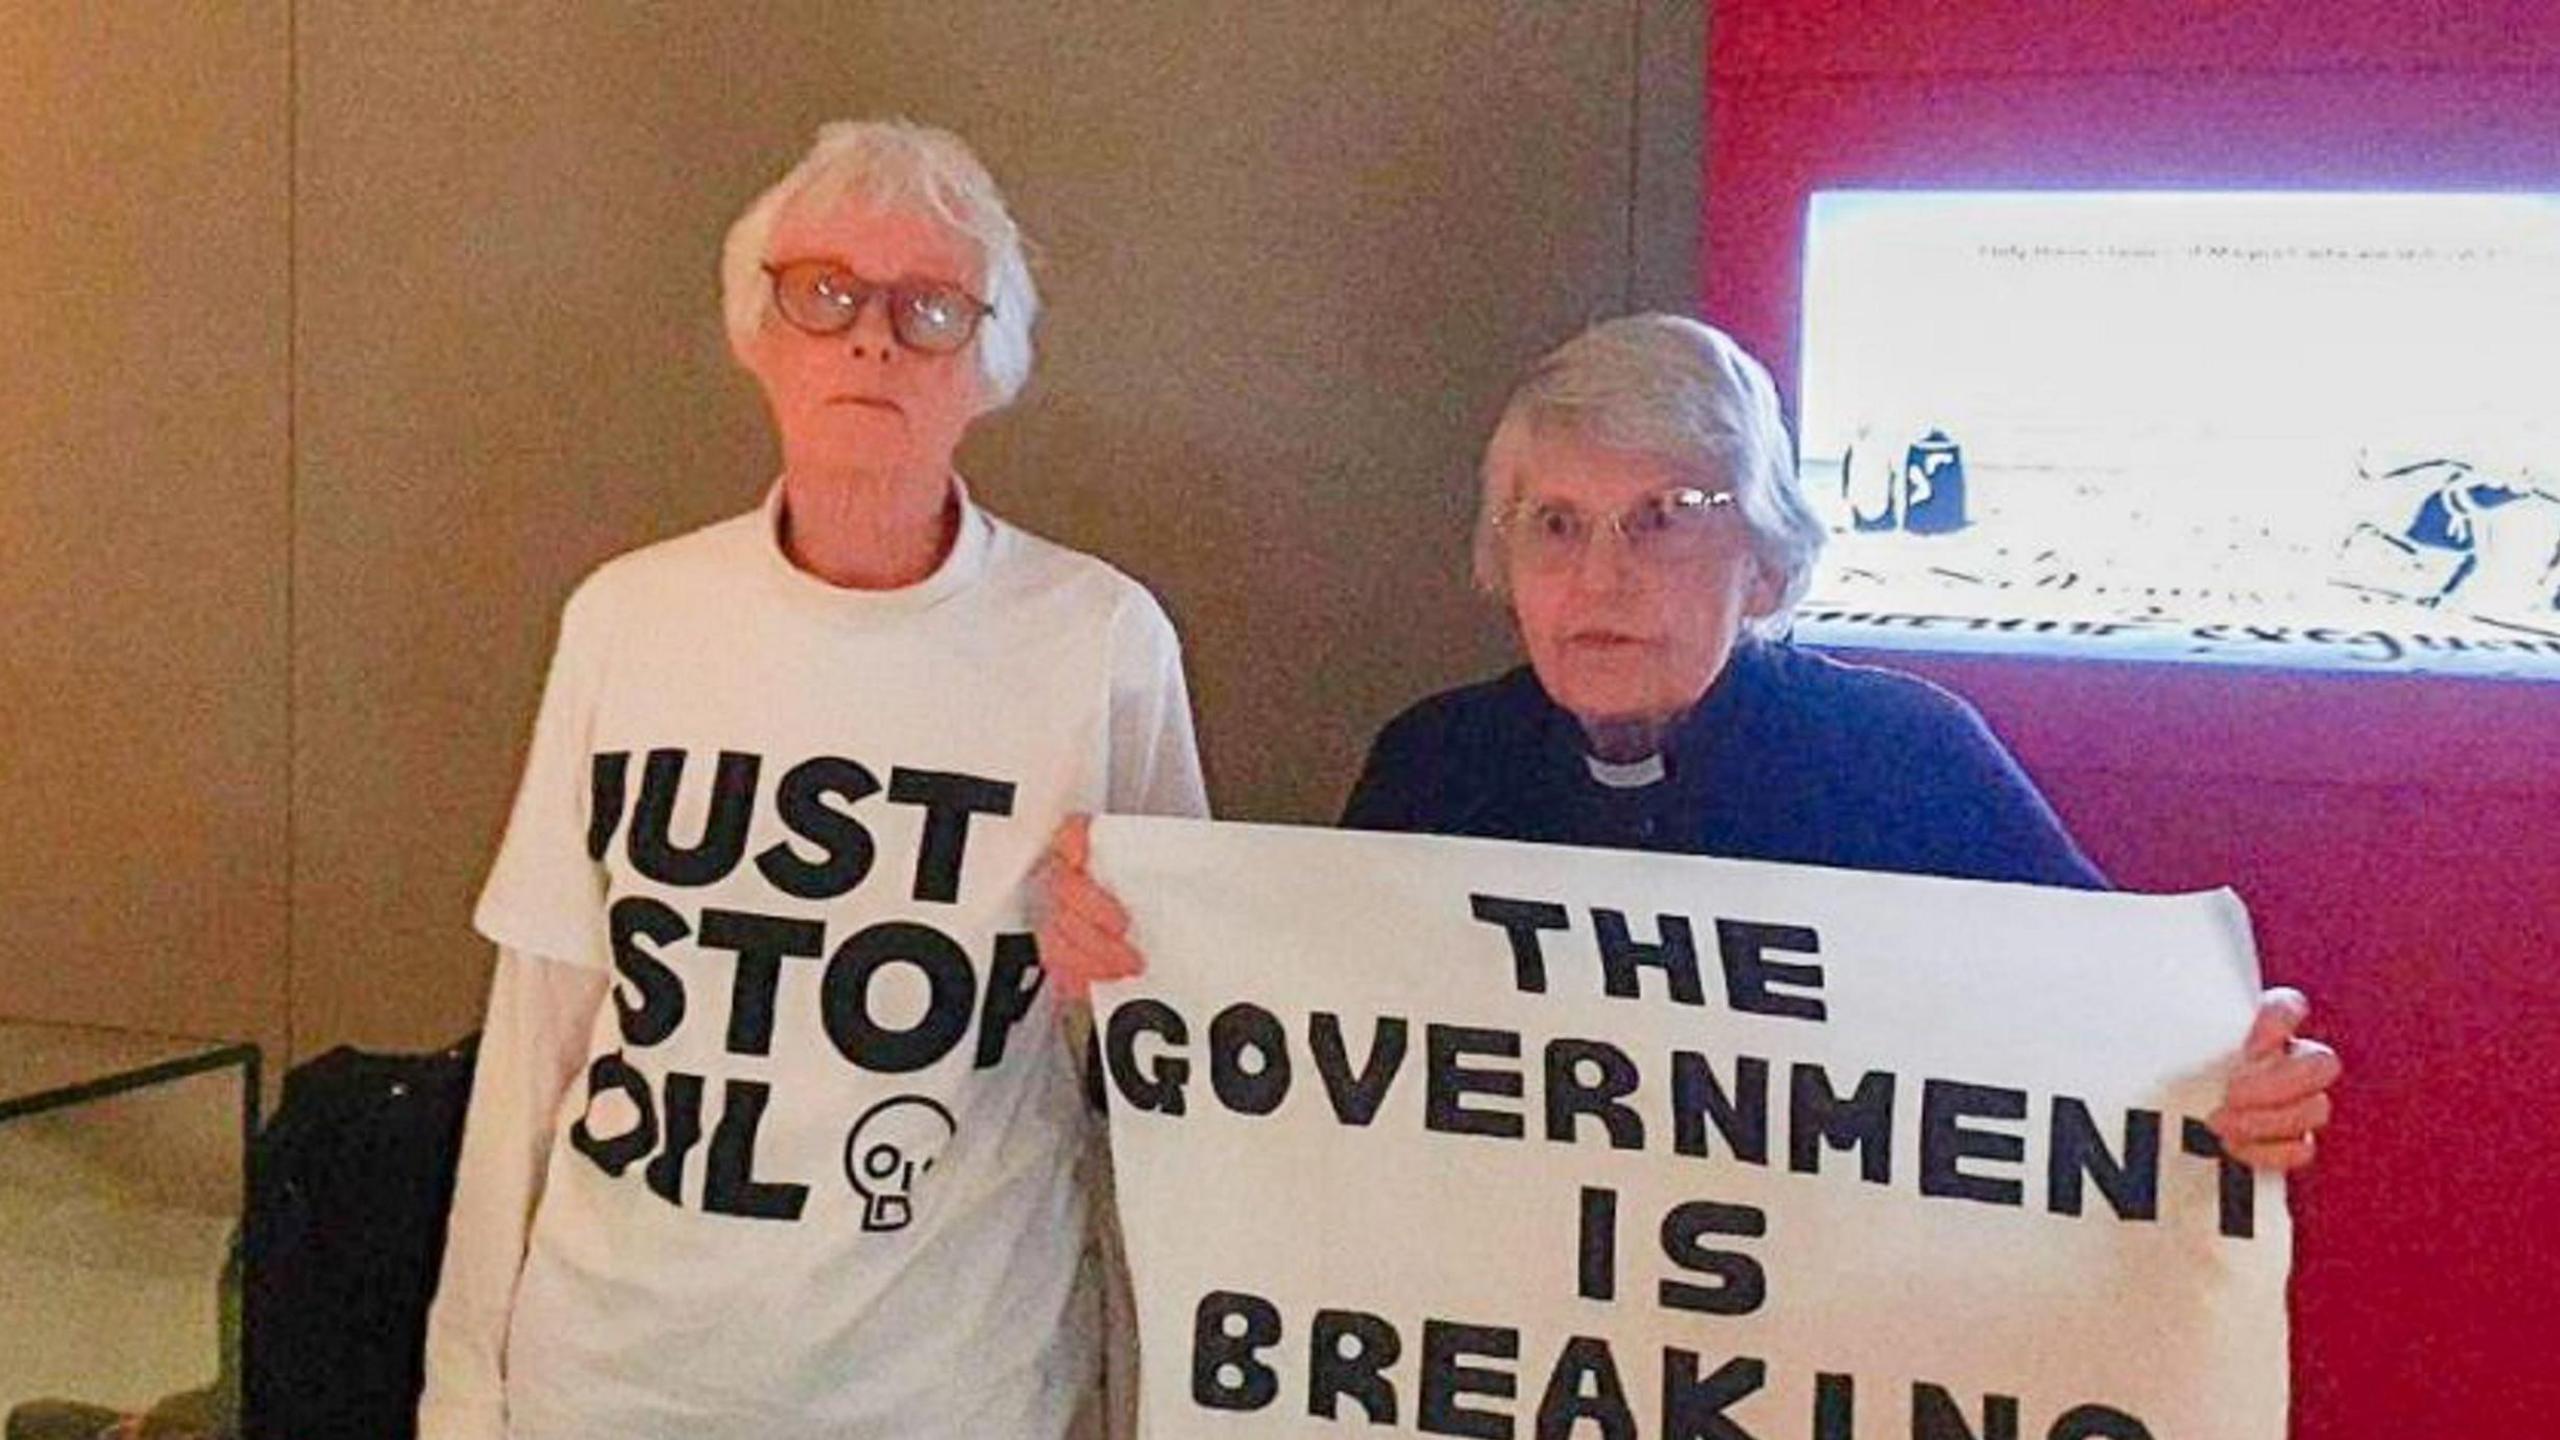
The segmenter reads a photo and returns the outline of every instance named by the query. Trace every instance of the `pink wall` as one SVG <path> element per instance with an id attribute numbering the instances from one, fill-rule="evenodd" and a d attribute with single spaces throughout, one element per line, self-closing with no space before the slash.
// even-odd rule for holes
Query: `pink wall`
<path id="1" fill-rule="evenodd" d="M 2338 1119 L 2315 1171 L 2296 1184 L 2296 1434 L 2311 1439 L 2560 1435 L 2560 1001 L 2560 685 L 1898 656 L 1882 659 L 1946 681 L 1983 707 L 2109 874 L 2131 889 L 2236 888 L 2251 904 L 2268 975 L 2313 994 L 2316 1029 L 2349 1056 Z M 1827 186 L 2560 189 L 2560 3 L 2375 0 L 2263 3 L 1737 0 L 1717 7 L 1709 60 L 1705 312 L 1791 377 L 1803 203 Z"/>

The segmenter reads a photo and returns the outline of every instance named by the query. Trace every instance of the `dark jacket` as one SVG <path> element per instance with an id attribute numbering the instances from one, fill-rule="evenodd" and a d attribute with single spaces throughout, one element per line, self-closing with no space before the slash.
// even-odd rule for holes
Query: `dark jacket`
<path id="1" fill-rule="evenodd" d="M 1640 790 L 1613 790 L 1592 778 L 1576 721 L 1551 701 L 1528 668 L 1423 700 L 1388 724 L 1377 739 L 1342 818 L 1345 827 L 1563 843 L 2086 888 L 2106 886 L 2021 769 L 1965 701 L 1914 676 L 1839 662 L 1783 643 L 1745 642 L 1664 746 L 1665 778 Z"/>

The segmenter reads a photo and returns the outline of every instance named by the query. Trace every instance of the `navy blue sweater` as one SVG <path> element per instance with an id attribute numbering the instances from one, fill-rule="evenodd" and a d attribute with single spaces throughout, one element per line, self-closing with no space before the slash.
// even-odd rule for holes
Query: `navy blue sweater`
<path id="1" fill-rule="evenodd" d="M 1745 643 L 1664 745 L 1665 778 L 1636 790 L 1611 789 L 1591 777 L 1579 726 L 1549 699 L 1528 668 L 1422 700 L 1380 732 L 1342 818 L 1345 827 L 1599 846 L 2086 888 L 2106 886 L 2020 768 L 1965 701 L 1914 676 L 1847 664 L 1781 643 Z"/>

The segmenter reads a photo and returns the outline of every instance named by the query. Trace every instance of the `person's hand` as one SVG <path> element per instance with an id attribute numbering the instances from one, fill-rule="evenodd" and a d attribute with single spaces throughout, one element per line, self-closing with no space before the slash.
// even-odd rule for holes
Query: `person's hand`
<path id="1" fill-rule="evenodd" d="M 1078 814 L 1067 818 L 1054 837 L 1039 872 L 1041 911 L 1037 929 L 1040 961 L 1060 999 L 1084 1000 L 1093 982 L 1131 978 L 1144 971 L 1144 959 L 1129 941 L 1129 915 L 1113 894 L 1092 877 L 1087 867 L 1090 850 L 1090 816 Z"/>
<path id="2" fill-rule="evenodd" d="M 2295 1035 L 2309 1012 L 2308 1001 L 2299 990 L 2279 986 L 2262 992 L 2259 1007 L 2219 1106 L 2206 1120 L 2231 1158 L 2258 1170 L 2289 1171 L 2311 1162 L 2316 1150 L 2316 1132 L 2330 1120 L 2332 1105 L 2328 1091 L 2342 1072 L 2341 1060 L 2329 1046 Z"/>

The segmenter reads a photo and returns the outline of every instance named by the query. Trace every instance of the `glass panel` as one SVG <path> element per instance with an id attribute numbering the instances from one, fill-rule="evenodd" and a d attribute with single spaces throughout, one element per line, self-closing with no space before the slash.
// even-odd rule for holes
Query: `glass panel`
<path id="1" fill-rule="evenodd" d="M 0 1412 L 40 1401 L 63 1401 L 139 1413 L 181 1392 L 218 1386 L 233 1329 L 223 1322 L 225 1263 L 241 1212 L 244 1184 L 246 1049 L 121 1032 L 0 1022 Z"/>
<path id="2" fill-rule="evenodd" d="M 1811 201 L 1806 255 L 1800 475 L 1832 535 L 1798 632 L 1818 643 L 2398 672 L 2436 671 L 2560 680 L 2560 416 L 2550 401 L 2560 357 L 2560 194 L 1825 192 Z"/>

